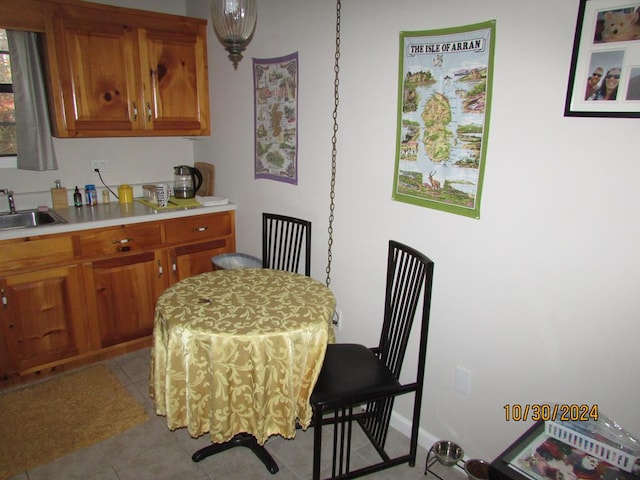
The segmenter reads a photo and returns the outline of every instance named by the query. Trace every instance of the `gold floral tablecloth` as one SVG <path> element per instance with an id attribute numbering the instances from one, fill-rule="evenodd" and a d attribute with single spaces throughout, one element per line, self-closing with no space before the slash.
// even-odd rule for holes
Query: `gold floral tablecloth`
<path id="1" fill-rule="evenodd" d="M 302 275 L 270 269 L 236 269 L 211 272 L 188 278 L 165 290 L 157 302 L 152 352 L 150 394 L 154 400 L 156 413 L 167 417 L 168 428 L 174 429 L 186 426 L 193 437 L 209 432 L 213 443 L 222 443 L 243 432 L 253 434 L 261 446 L 270 435 L 279 434 L 286 438 L 294 438 L 296 418 L 305 429 L 310 424 L 312 414 L 309 399 L 323 362 L 327 343 L 335 341 L 331 321 L 335 307 L 335 299 L 331 291 L 320 282 Z"/>

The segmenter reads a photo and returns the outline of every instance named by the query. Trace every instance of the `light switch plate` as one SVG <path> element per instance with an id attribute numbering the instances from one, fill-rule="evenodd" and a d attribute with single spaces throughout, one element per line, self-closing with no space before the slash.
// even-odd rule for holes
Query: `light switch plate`
<path id="1" fill-rule="evenodd" d="M 454 390 L 455 390 L 465 395 L 469 395 L 471 386 L 471 372 L 468 370 L 461 367 L 457 366 L 455 370 L 454 386 Z"/>

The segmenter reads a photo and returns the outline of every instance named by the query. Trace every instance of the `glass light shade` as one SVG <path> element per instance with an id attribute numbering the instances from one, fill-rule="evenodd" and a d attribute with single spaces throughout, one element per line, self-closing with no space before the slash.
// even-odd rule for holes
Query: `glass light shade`
<path id="1" fill-rule="evenodd" d="M 211 7 L 211 15 L 214 30 L 219 39 L 229 53 L 229 58 L 233 63 L 235 69 L 237 69 L 237 64 L 242 58 L 242 53 L 250 41 L 256 26 L 257 16 L 257 11 L 256 0 L 212 0 Z"/>

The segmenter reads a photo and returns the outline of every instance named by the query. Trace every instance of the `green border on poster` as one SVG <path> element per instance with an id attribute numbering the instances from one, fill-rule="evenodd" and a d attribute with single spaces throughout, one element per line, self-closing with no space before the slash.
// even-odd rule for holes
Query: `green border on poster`
<path id="1" fill-rule="evenodd" d="M 422 31 L 400 32 L 397 136 L 393 191 L 393 200 L 474 218 L 479 218 L 490 118 L 496 21 L 493 20 L 464 26 Z"/>

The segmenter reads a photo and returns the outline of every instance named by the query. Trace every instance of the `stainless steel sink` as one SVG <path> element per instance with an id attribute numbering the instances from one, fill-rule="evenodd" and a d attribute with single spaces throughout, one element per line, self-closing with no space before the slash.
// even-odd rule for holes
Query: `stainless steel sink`
<path id="1" fill-rule="evenodd" d="M 13 214 L 8 213 L 0 214 L 0 230 L 36 227 L 45 225 L 60 224 L 67 223 L 64 219 L 54 212 L 50 211 L 45 212 L 36 210 L 26 210 L 24 211 L 19 211 Z"/>

